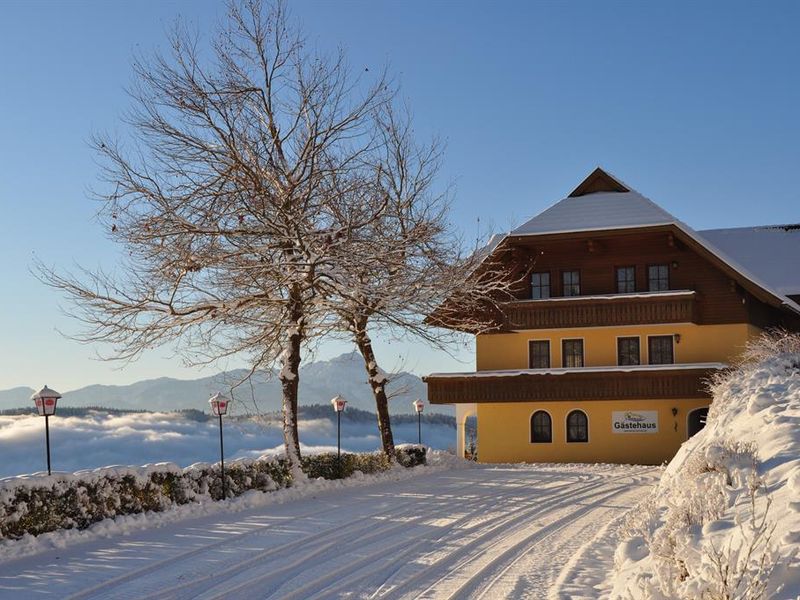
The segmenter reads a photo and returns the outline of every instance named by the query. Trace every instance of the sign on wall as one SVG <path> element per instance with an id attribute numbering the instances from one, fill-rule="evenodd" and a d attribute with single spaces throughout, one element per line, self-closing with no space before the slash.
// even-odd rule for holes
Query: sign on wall
<path id="1" fill-rule="evenodd" d="M 612 433 L 658 433 L 658 411 L 612 411 Z"/>

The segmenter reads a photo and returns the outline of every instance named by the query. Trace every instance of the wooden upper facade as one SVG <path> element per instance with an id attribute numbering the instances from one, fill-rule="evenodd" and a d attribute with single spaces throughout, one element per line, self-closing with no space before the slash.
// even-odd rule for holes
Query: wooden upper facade
<path id="1" fill-rule="evenodd" d="M 800 296 L 782 295 L 761 282 L 757 273 L 750 273 L 726 257 L 696 232 L 598 167 L 569 196 L 506 236 L 489 254 L 488 260 L 502 263 L 513 286 L 512 301 L 500 303 L 500 315 L 495 314 L 492 329 L 499 331 L 561 327 L 592 327 L 664 323 L 690 323 L 701 324 L 750 323 L 762 328 L 777 327 L 800 330 Z M 538 288 L 543 277 L 548 283 L 546 295 Z M 457 319 L 451 319 L 447 326 L 459 329 Z M 661 281 L 652 281 L 655 268 Z M 627 280 L 624 288 L 619 285 L 621 276 Z"/>
<path id="2" fill-rule="evenodd" d="M 634 232 L 624 230 L 528 237 L 510 238 L 505 242 L 514 249 L 508 253 L 508 264 L 513 280 L 519 282 L 513 294 L 517 301 L 505 304 L 503 330 L 567 327 L 585 327 L 684 322 L 702 324 L 750 323 L 763 327 L 798 328 L 798 314 L 785 308 L 780 300 L 736 272 L 713 255 L 700 249 L 680 231 L 671 226 L 662 226 Z M 548 294 L 536 293 L 534 277 L 549 281 Z M 525 265 L 524 273 L 517 271 L 517 265 Z"/>
<path id="3" fill-rule="evenodd" d="M 607 369 L 601 372 L 586 369 L 583 354 L 575 367 L 554 374 L 568 364 L 528 365 L 528 372 L 518 372 L 528 341 L 545 337 L 549 348 L 560 344 L 558 331 L 566 331 L 569 338 L 582 339 L 588 330 L 607 330 L 600 341 L 580 341 L 581 354 L 601 345 L 604 353 L 622 337 L 633 336 L 643 345 L 652 336 L 664 335 L 663 328 L 680 344 L 679 330 L 690 328 L 743 327 L 736 332 L 754 332 L 775 327 L 800 331 L 800 297 L 777 289 L 759 278 L 759 273 L 746 270 L 694 230 L 599 168 L 591 174 L 567 197 L 505 236 L 490 252 L 484 262 L 496 270 L 498 263 L 512 284 L 511 294 L 491 308 L 492 321 L 480 335 L 499 340 L 494 344 L 483 344 L 484 351 L 509 357 L 493 361 L 492 372 L 432 375 L 425 378 L 432 403 L 487 403 L 617 399 L 696 399 L 709 397 L 704 381 L 737 352 L 708 345 L 708 351 L 699 359 L 675 360 L 675 368 L 665 370 L 652 361 L 632 370 Z M 743 344 L 751 333 L 742 333 L 731 346 Z M 622 364 L 604 360 L 598 367 L 612 367 Z M 459 330 L 458 318 L 450 320 L 449 326 Z M 692 356 L 683 346 L 678 354 Z"/>
<path id="4" fill-rule="evenodd" d="M 509 402 L 597 400 L 612 398 L 617 400 L 634 399 L 695 399 L 708 397 L 705 381 L 724 365 L 688 365 L 668 370 L 630 369 L 620 371 L 585 368 L 563 373 L 482 372 L 479 377 L 454 375 L 428 378 L 428 392 L 432 402 L 437 404 L 458 403 L 502 403 Z"/>

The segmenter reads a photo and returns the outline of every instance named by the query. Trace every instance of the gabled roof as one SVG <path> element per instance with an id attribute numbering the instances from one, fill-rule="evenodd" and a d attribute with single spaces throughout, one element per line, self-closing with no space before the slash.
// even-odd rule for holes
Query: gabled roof
<path id="1" fill-rule="evenodd" d="M 522 235 L 531 235 L 654 226 L 677 223 L 678 219 L 642 195 L 598 167 L 568 197 L 561 200 L 511 232 L 511 236 Z M 586 191 L 590 189 L 597 189 L 603 191 Z"/>
<path id="2" fill-rule="evenodd" d="M 800 225 L 786 225 L 764 226 L 706 230 L 696 232 L 702 237 L 736 261 L 749 271 L 758 274 L 767 284 L 778 292 L 785 295 L 800 295 L 800 275 L 797 268 L 800 263 Z"/>
<path id="3" fill-rule="evenodd" d="M 722 267 L 767 295 L 799 314 L 800 306 L 787 296 L 800 287 L 799 277 L 782 265 L 768 268 L 764 265 L 775 258 L 758 248 L 744 248 L 741 241 L 748 237 L 756 247 L 760 242 L 755 238 L 767 239 L 769 234 L 755 232 L 765 228 L 745 228 L 734 230 L 711 230 L 699 233 L 617 178 L 598 167 L 567 197 L 559 201 L 512 231 L 505 239 L 532 236 L 670 226 L 682 233 L 698 248 L 718 261 Z M 791 248 L 799 237 L 790 227 L 783 239 L 778 235 L 769 238 L 774 249 L 781 243 Z M 788 251 L 787 260 L 797 256 L 797 249 Z"/>
<path id="4" fill-rule="evenodd" d="M 569 197 L 576 197 L 591 193 L 600 192 L 628 192 L 632 190 L 622 182 L 599 167 L 597 167 L 594 171 L 585 178 L 569 195 Z"/>

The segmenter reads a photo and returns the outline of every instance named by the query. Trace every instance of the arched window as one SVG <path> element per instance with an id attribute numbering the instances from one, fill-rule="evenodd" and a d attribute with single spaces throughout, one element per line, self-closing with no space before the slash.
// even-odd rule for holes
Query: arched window
<path id="1" fill-rule="evenodd" d="M 574 410 L 567 415 L 567 442 L 588 442 L 588 419 L 585 413 L 579 410 Z"/>
<path id="2" fill-rule="evenodd" d="M 531 443 L 552 443 L 552 424 L 550 415 L 547 412 L 539 410 L 534 413 L 531 418 Z"/>
<path id="3" fill-rule="evenodd" d="M 708 413 L 708 406 L 690 411 L 688 417 L 688 437 L 691 437 L 695 435 L 705 427 Z"/>

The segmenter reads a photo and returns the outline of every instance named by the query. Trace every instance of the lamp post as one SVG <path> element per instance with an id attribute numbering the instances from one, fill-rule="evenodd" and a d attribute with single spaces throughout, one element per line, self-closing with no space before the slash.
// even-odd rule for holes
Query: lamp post
<path id="1" fill-rule="evenodd" d="M 221 481 L 222 493 L 222 498 L 226 499 L 227 495 L 226 490 L 226 484 L 224 468 L 224 455 L 223 432 L 222 418 L 227 412 L 230 400 L 218 392 L 209 399 L 209 403 L 211 406 L 212 414 L 218 416 L 219 422 L 220 448 Z"/>
<path id="2" fill-rule="evenodd" d="M 331 400 L 332 405 L 337 415 L 337 467 L 339 474 L 340 479 L 342 475 L 341 460 L 341 414 L 344 410 L 346 405 L 346 400 L 338 395 Z"/>
<path id="3" fill-rule="evenodd" d="M 416 399 L 412 404 L 417 414 L 418 418 L 418 444 L 422 445 L 421 444 L 421 416 L 423 412 L 424 408 L 424 402 L 420 399 Z"/>
<path id="4" fill-rule="evenodd" d="M 39 415 L 45 417 L 47 466 L 48 475 L 52 474 L 51 473 L 50 442 L 49 437 L 49 417 L 55 414 L 58 399 L 62 397 L 59 393 L 49 388 L 45 385 L 42 389 L 34 394 L 31 398 L 35 404 Z"/>

